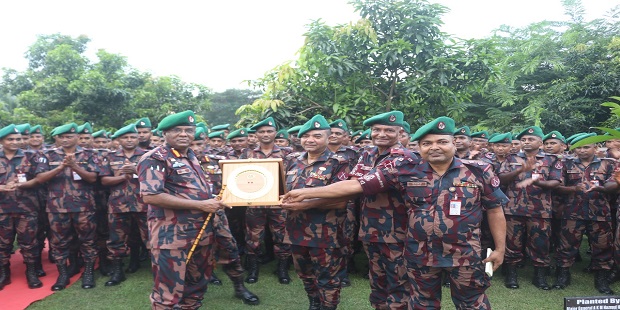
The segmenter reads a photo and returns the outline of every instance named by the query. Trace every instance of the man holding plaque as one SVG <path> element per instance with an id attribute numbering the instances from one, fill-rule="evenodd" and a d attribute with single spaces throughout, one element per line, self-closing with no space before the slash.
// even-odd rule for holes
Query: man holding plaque
<path id="1" fill-rule="evenodd" d="M 344 247 L 347 243 L 344 227 L 347 212 L 345 202 L 334 204 L 329 204 L 319 200 L 314 200 L 281 206 L 289 211 L 286 223 L 286 234 L 283 242 L 291 245 L 291 250 L 296 271 L 301 280 L 308 295 L 311 310 L 321 310 L 336 309 L 340 298 L 341 281 L 346 275 L 346 264 Z M 309 187 L 321 187 L 333 183 L 344 180 L 348 177 L 348 161 L 339 157 L 327 148 L 330 126 L 322 115 L 316 115 L 301 127 L 298 133 L 305 152 L 291 154 L 287 159 L 287 168 L 286 181 L 288 190 Z"/>
<path id="2" fill-rule="evenodd" d="M 143 197 L 144 202 L 148 204 L 148 223 L 154 282 L 154 286 L 150 297 L 152 309 L 195 309 L 200 307 L 213 267 L 212 246 L 214 242 L 213 222 L 208 222 L 201 236 L 199 234 L 209 214 L 222 209 L 226 206 L 218 200 L 213 199 L 208 183 L 195 154 L 190 148 L 196 129 L 194 113 L 190 110 L 168 116 L 159 123 L 158 129 L 162 130 L 166 143 L 143 155 L 138 164 L 138 173 L 140 184 L 140 193 Z M 196 238 L 200 238 L 191 260 L 185 262 L 193 242 Z"/>

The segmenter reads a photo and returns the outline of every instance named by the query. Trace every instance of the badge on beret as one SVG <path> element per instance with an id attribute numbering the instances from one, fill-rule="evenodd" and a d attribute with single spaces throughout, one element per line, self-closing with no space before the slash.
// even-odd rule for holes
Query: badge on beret
<path id="1" fill-rule="evenodd" d="M 550 136 L 554 138 L 556 137 L 556 134 L 554 133 Z"/>
<path id="2" fill-rule="evenodd" d="M 492 187 L 499 187 L 500 185 L 500 179 L 496 176 L 495 176 L 491 179 L 491 183 Z"/>
<path id="3" fill-rule="evenodd" d="M 461 133 L 465 133 L 466 132 L 464 128 L 460 130 Z"/>
<path id="4" fill-rule="evenodd" d="M 395 115 L 391 115 L 389 118 L 390 123 L 391 122 L 395 122 L 396 120 L 396 116 Z"/>
<path id="5" fill-rule="evenodd" d="M 482 134 L 481 135 L 482 138 L 486 138 L 486 136 L 484 133 Z"/>
<path id="6" fill-rule="evenodd" d="M 241 129 L 240 134 L 245 134 L 244 130 L 242 130 Z"/>
<path id="7" fill-rule="evenodd" d="M 75 132 L 75 128 L 71 128 L 70 131 L 71 132 Z"/>
<path id="8" fill-rule="evenodd" d="M 319 128 L 321 126 L 319 122 L 314 122 L 314 126 L 315 128 Z"/>
<path id="9" fill-rule="evenodd" d="M 445 123 L 443 122 L 439 122 L 437 126 L 440 130 L 446 129 L 445 128 Z"/>
<path id="10" fill-rule="evenodd" d="M 269 120 L 268 125 L 273 126 L 273 123 L 270 121 Z"/>
<path id="11" fill-rule="evenodd" d="M 143 125 L 141 126 L 145 125 L 145 122 L 143 121 L 141 121 L 140 124 L 141 125 Z"/>
<path id="12" fill-rule="evenodd" d="M 532 129 L 531 127 L 529 130 L 528 128 L 528 133 L 533 133 L 534 131 L 533 127 Z"/>
<path id="13" fill-rule="evenodd" d="M 338 123 L 339 128 L 340 127 L 343 127 L 343 124 L 342 123 Z"/>
<path id="14" fill-rule="evenodd" d="M 199 138 L 205 138 L 206 136 L 207 135 L 203 132 L 202 133 L 201 132 L 199 136 L 201 137 Z"/>
<path id="15" fill-rule="evenodd" d="M 16 128 L 14 128 L 14 131 L 17 133 L 19 133 L 19 130 Z"/>
<path id="16" fill-rule="evenodd" d="M 84 129 L 84 130 L 87 134 L 89 131 L 88 129 Z"/>
<path id="17" fill-rule="evenodd" d="M 188 117 L 188 121 L 191 123 L 195 122 L 194 121 L 194 119 L 191 115 L 189 116 Z"/>

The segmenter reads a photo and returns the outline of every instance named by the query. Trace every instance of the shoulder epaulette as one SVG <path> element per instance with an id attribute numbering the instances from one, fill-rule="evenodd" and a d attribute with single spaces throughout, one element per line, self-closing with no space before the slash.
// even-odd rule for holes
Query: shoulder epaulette
<path id="1" fill-rule="evenodd" d="M 489 159 L 493 159 L 494 157 L 494 153 L 491 153 L 489 152 L 484 155 L 484 156 Z"/>
<path id="2" fill-rule="evenodd" d="M 167 156 L 168 157 L 168 150 L 162 147 L 158 147 L 150 151 L 153 153 L 149 156 L 157 160 L 162 161 L 166 161 Z"/>
<path id="3" fill-rule="evenodd" d="M 405 154 L 404 149 L 400 148 L 394 148 L 390 149 L 390 154 L 395 155 L 403 155 Z"/>
<path id="4" fill-rule="evenodd" d="M 461 162 L 463 162 L 463 164 L 481 169 L 486 172 L 488 170 L 493 166 L 489 164 L 482 161 L 476 160 L 461 159 Z"/>

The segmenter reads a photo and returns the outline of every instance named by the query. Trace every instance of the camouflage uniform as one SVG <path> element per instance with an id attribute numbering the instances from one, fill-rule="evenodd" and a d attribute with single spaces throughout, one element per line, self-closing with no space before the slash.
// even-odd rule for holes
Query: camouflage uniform
<path id="1" fill-rule="evenodd" d="M 80 245 L 80 251 L 85 262 L 94 262 L 97 257 L 97 248 L 95 242 L 95 237 L 97 226 L 95 213 L 94 188 L 93 184 L 83 181 L 79 175 L 67 167 L 63 172 L 56 175 L 47 183 L 48 190 L 47 211 L 50 224 L 51 235 L 51 251 L 56 262 L 61 264 L 68 258 L 70 244 L 73 238 L 71 232 L 75 229 Z M 61 165 L 66 155 L 61 147 L 45 151 L 40 159 L 36 169 L 37 174 L 52 170 Z M 75 151 L 75 162 L 85 170 L 99 174 L 101 161 L 98 155 L 91 150 L 85 149 L 78 146 Z"/>
<path id="2" fill-rule="evenodd" d="M 407 209 L 401 194 L 395 189 L 390 191 L 364 196 L 361 201 L 359 239 L 363 244 L 369 260 L 369 275 L 371 291 L 369 298 L 371 305 L 376 309 L 406 309 L 409 299 L 409 294 L 406 287 L 407 279 L 407 273 L 403 259 L 404 243 L 406 239 L 407 223 Z M 377 147 L 366 148 L 362 153 L 357 164 L 351 172 L 351 176 L 358 178 L 366 174 L 374 168 L 382 164 L 403 156 L 412 157 L 418 157 L 410 151 L 397 144 L 380 155 Z"/>
<path id="3" fill-rule="evenodd" d="M 592 270 L 610 270 L 612 265 L 612 241 L 613 236 L 611 224 L 612 220 L 611 209 L 604 193 L 593 191 L 587 193 L 578 192 L 567 196 L 567 202 L 563 211 L 559 246 L 557 250 L 558 262 L 560 267 L 569 267 L 573 265 L 580 246 L 583 234 L 586 233 L 592 247 Z M 562 170 L 565 186 L 574 186 L 583 182 L 598 182 L 601 186 L 612 176 L 614 169 L 614 161 L 609 159 L 600 159 L 595 156 L 589 166 L 584 166 L 578 158 L 567 159 Z"/>
<path id="4" fill-rule="evenodd" d="M 214 242 L 213 221 L 208 224 L 190 262 L 186 264 L 187 255 L 208 214 L 196 210 L 164 208 L 148 204 L 148 224 L 154 284 L 150 298 L 153 309 L 169 309 L 173 308 L 194 309 L 199 307 L 207 288 L 208 280 L 213 270 L 212 246 Z M 143 155 L 138 164 L 138 171 L 141 195 L 155 195 L 164 193 L 191 200 L 206 200 L 212 198 L 208 183 L 193 150 L 188 149 L 187 156 L 183 156 L 166 144 L 149 151 Z"/>
<path id="5" fill-rule="evenodd" d="M 274 241 L 274 251 L 276 256 L 281 259 L 287 259 L 290 255 L 290 246 L 283 243 L 285 231 L 286 210 L 279 208 L 274 208 L 259 206 L 246 208 L 246 253 L 254 255 L 260 254 L 260 246 L 265 234 L 265 225 L 268 224 L 273 235 Z M 260 150 L 260 145 L 253 149 L 246 148 L 239 159 L 246 159 L 255 158 L 259 159 L 270 158 L 285 158 L 292 150 L 286 146 L 282 148 L 274 145 L 271 154 L 265 154 Z"/>
<path id="6" fill-rule="evenodd" d="M 365 195 L 374 195 L 381 192 L 394 191 L 400 192 L 409 207 L 406 246 L 404 257 L 406 261 L 410 284 L 411 298 L 408 309 L 439 309 L 441 296 L 441 272 L 446 269 L 450 275 L 452 299 L 457 309 L 491 309 L 485 290 L 490 286 L 489 278 L 484 272 L 482 260 L 480 240 L 480 223 L 483 211 L 499 207 L 507 202 L 507 198 L 499 188 L 499 179 L 493 173 L 490 165 L 480 162 L 464 160 L 455 158 L 443 176 L 438 176 L 427 162 L 405 157 L 401 157 L 392 162 L 385 163 L 372 170 L 366 175 L 359 179 Z M 460 215 L 450 215 L 450 205 L 452 200 L 461 202 Z"/>
<path id="7" fill-rule="evenodd" d="M 16 189 L 15 191 L 5 192 L 0 192 L 0 267 L 9 264 L 11 252 L 17 234 L 17 241 L 26 264 L 35 263 L 35 258 L 40 255 L 38 241 L 36 237 L 38 225 L 38 210 L 39 208 L 36 189 Z M 25 152 L 19 149 L 11 160 L 7 158 L 4 151 L 0 149 L 0 184 L 5 184 L 11 181 L 17 181 L 19 176 L 31 179 L 35 176 L 35 171 L 38 158 L 37 154 L 32 152 Z"/>
<path id="8" fill-rule="evenodd" d="M 240 253 L 244 252 L 246 247 L 245 242 L 245 226 L 246 228 L 245 216 L 246 210 L 242 207 L 236 208 L 235 206 L 234 208 L 226 209 L 225 212 L 229 222 L 229 227 L 234 238 L 237 243 Z M 234 160 L 238 159 L 242 155 L 237 153 L 233 150 L 227 153 L 226 159 L 230 160 Z"/>
<path id="9" fill-rule="evenodd" d="M 322 306 L 333 307 L 338 306 L 340 298 L 341 280 L 346 271 L 343 247 L 347 242 L 344 229 L 347 210 L 341 209 L 325 210 L 314 208 L 309 210 L 299 211 L 289 211 L 286 223 L 286 234 L 283 242 L 290 244 L 295 268 L 304 285 L 305 290 L 309 297 L 314 298 L 319 297 Z M 346 160 L 339 158 L 333 153 L 327 149 L 313 164 L 307 164 L 307 153 L 287 158 L 287 190 L 311 187 L 319 187 L 347 179 L 349 168 Z"/>
<path id="10" fill-rule="evenodd" d="M 137 225 L 140 240 L 145 243 L 147 242 L 147 224 L 146 217 L 147 207 L 144 203 L 140 194 L 140 186 L 137 174 L 134 177 L 111 187 L 107 206 L 108 214 L 109 238 L 107 242 L 107 247 L 109 251 L 109 259 L 127 257 L 127 249 L 126 240 L 131 234 L 132 221 Z M 119 169 L 128 161 L 136 164 L 145 152 L 142 148 L 136 148 L 133 155 L 127 158 L 122 149 L 118 151 L 108 153 L 105 162 L 103 166 L 101 176 L 116 176 L 120 175 Z"/>
<path id="11" fill-rule="evenodd" d="M 535 267 L 546 267 L 550 265 L 550 245 L 552 206 L 551 191 L 532 185 L 522 189 L 516 188 L 517 183 L 529 178 L 535 173 L 539 174 L 541 180 L 561 180 L 562 161 L 555 156 L 539 152 L 536 157 L 538 167 L 531 171 L 519 174 L 510 184 L 506 184 L 506 195 L 509 199 L 508 205 L 504 209 L 507 225 L 507 233 L 505 263 L 510 265 L 522 262 L 524 258 L 523 248 L 532 260 Z M 520 152 L 516 154 L 510 154 L 500 168 L 500 174 L 507 173 L 520 168 L 526 161 L 526 153 Z"/>
<path id="12" fill-rule="evenodd" d="M 354 251 L 354 243 L 356 242 L 359 229 L 359 200 L 351 201 L 347 204 L 347 214 L 345 224 L 345 230 L 346 242 L 342 248 L 347 258 L 352 258 Z M 348 171 L 352 171 L 356 165 L 358 160 L 358 154 L 356 150 L 348 146 L 340 146 L 338 150 L 335 153 L 336 157 L 347 163 L 348 167 Z"/>

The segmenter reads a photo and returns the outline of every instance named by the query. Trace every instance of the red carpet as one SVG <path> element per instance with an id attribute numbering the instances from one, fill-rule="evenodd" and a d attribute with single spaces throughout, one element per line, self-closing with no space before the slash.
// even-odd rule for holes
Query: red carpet
<path id="1" fill-rule="evenodd" d="M 1 310 L 19 310 L 24 309 L 34 302 L 42 299 L 54 293 L 51 289 L 57 278 L 58 274 L 56 266 L 48 261 L 47 257 L 48 248 L 46 247 L 43 252 L 43 268 L 48 275 L 40 278 L 43 284 L 42 288 L 33 289 L 29 289 L 26 281 L 25 274 L 26 266 L 23 262 L 23 258 L 18 249 L 11 257 L 11 277 L 12 283 L 4 287 L 0 292 Z M 80 278 L 81 272 L 71 278 L 70 285 Z"/>

